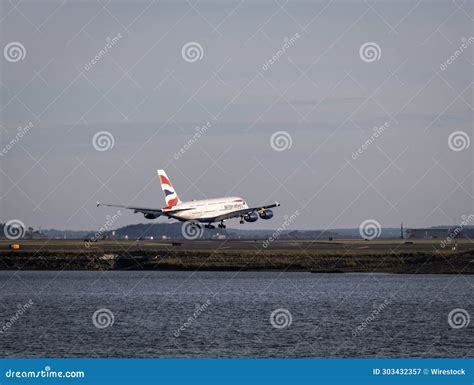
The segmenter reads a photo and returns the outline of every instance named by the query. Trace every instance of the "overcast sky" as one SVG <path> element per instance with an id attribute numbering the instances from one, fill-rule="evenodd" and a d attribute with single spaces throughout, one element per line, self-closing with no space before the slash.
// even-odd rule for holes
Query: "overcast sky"
<path id="1" fill-rule="evenodd" d="M 472 2 L 466 1 L 347 1 L 302 2 L 268 1 L 170 2 L 138 1 L 2 1 L 0 14 L 1 148 L 1 223 L 16 218 L 33 227 L 68 229 L 89 229 L 101 226 L 114 209 L 94 206 L 96 201 L 155 207 L 164 207 L 164 199 L 156 177 L 156 168 L 165 168 L 182 201 L 230 195 L 243 196 L 250 205 L 280 201 L 273 220 L 247 224 L 245 228 L 275 228 L 298 209 L 299 215 L 290 227 L 298 229 L 356 227 L 366 219 L 375 219 L 383 226 L 415 227 L 457 223 L 474 211 L 473 188 L 473 141 L 473 45 Z M 113 136 L 113 147 L 99 152 L 93 145 L 93 136 L 103 130 Z M 116 225 L 146 222 L 141 214 L 125 213 Z M 182 155 L 174 156 L 196 134 L 196 127 L 210 126 Z M 282 130 L 283 140 L 272 147 L 271 137 Z M 194 41 L 190 51 L 183 51 L 183 46 Z M 368 51 L 360 48 L 370 42 Z M 18 126 L 24 134 L 18 139 Z"/>

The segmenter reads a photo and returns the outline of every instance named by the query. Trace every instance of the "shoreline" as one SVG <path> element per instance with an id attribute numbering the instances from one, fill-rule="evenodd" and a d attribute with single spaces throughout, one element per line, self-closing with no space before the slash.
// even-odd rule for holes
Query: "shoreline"
<path id="1" fill-rule="evenodd" d="M 214 253 L 181 251 L 170 254 L 162 253 L 149 255 L 145 252 L 137 252 L 142 255 L 97 254 L 77 255 L 58 253 L 46 255 L 41 255 L 26 253 L 11 255 L 0 254 L 1 270 L 8 271 L 17 270 L 92 271 L 235 271 L 301 272 L 338 274 L 339 273 L 374 273 L 413 274 L 474 274 L 474 252 L 461 254 L 449 257 L 432 254 L 420 254 L 386 255 L 382 254 L 358 256 L 349 256 L 341 254 L 325 255 L 300 255 L 296 256 L 268 253 L 264 255 L 245 255 L 241 253 Z"/>
<path id="2" fill-rule="evenodd" d="M 14 270 L 123 271 L 253 271 L 331 273 L 383 273 L 406 274 L 474 274 L 474 244 L 469 241 L 459 245 L 456 251 L 433 247 L 439 242 L 403 242 L 394 240 L 370 242 L 356 241 L 333 242 L 292 240 L 275 242 L 268 248 L 262 247 L 262 242 L 253 240 L 235 241 L 142 242 L 138 244 L 134 241 L 100 241 L 92 247 L 84 247 L 84 242 L 79 240 L 65 241 L 49 241 L 21 241 L 21 250 L 9 250 L 7 242 L 0 242 L 0 270 L 10 271 Z"/>

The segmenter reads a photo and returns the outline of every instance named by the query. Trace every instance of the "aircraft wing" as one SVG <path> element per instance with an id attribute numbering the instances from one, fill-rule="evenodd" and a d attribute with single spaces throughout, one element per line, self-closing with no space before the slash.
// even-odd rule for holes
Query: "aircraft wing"
<path id="1" fill-rule="evenodd" d="M 155 216 L 155 218 L 160 216 L 163 215 L 168 216 L 168 214 L 171 214 L 191 209 L 192 208 L 174 209 L 167 209 L 163 210 L 163 209 L 150 208 L 130 206 L 113 204 L 109 204 L 97 202 L 97 207 L 102 206 L 114 207 L 128 209 L 133 210 L 135 214 L 136 213 L 140 212 L 146 215 L 151 215 Z"/>
<path id="2" fill-rule="evenodd" d="M 280 206 L 281 205 L 277 202 L 276 202 L 272 204 L 249 208 L 243 209 L 238 210 L 231 212 L 218 216 L 213 220 L 216 222 L 221 221 L 227 219 L 238 217 L 254 212 L 258 212 L 267 209 Z"/>

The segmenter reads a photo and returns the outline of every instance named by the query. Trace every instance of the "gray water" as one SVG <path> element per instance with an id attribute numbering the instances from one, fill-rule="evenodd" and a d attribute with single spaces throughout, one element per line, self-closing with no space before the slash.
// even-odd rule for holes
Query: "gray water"
<path id="1" fill-rule="evenodd" d="M 474 283 L 474 276 L 449 275 L 331 274 L 291 273 L 181 272 L 13 272 L 1 271 L 0 279 L 0 356 L 5 357 L 473 357 L 473 322 L 462 328 L 452 328 L 448 322 L 448 314 L 455 308 L 463 309 L 474 316 L 472 288 Z M 105 328 L 97 328 L 93 322 L 93 313 L 104 307 L 113 313 L 114 323 Z M 283 328 L 275 328 L 270 321 L 271 313 L 277 309 L 286 309 L 292 317 L 280 316 Z M 30 300 L 34 303 L 20 312 L 18 305 L 25 305 Z M 111 318 L 103 318 L 106 326 Z"/>

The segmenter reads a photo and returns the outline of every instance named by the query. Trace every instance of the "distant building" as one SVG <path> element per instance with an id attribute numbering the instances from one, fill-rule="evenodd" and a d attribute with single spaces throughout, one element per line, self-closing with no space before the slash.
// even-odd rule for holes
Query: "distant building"
<path id="1" fill-rule="evenodd" d="M 406 237 L 410 239 L 434 239 L 451 237 L 469 239 L 474 239 L 474 227 L 469 226 L 469 227 L 454 226 L 452 227 L 438 227 L 422 228 L 406 229 Z"/>
<path id="2" fill-rule="evenodd" d="M 412 239 L 429 239 L 446 238 L 448 235 L 449 227 L 437 227 L 435 228 L 421 228 L 407 229 L 406 232 L 407 238 Z"/>

